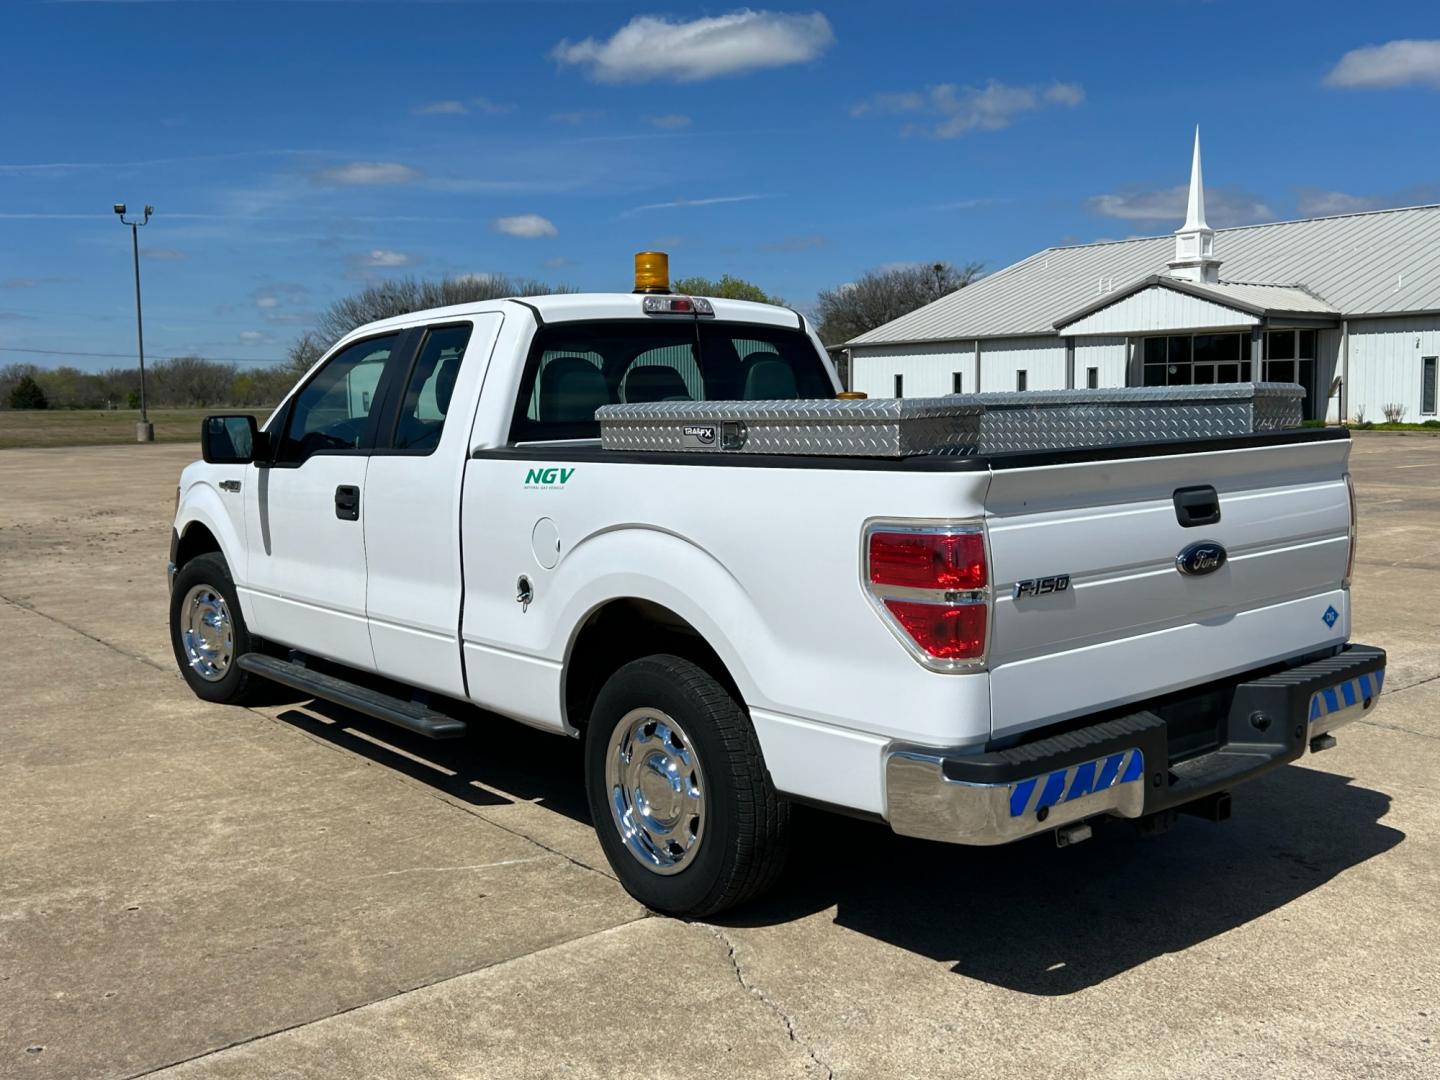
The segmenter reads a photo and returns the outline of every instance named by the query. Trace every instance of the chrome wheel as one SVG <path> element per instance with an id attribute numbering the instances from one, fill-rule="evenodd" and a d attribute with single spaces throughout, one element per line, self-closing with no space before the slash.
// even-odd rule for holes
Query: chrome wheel
<path id="1" fill-rule="evenodd" d="M 681 871 L 694 859 L 702 840 L 706 813 L 706 792 L 703 771 L 693 744 L 681 727 L 668 715 L 650 707 L 627 712 L 612 732 L 607 749 L 605 775 L 613 821 L 629 853 L 652 872 L 668 875 Z"/>
<path id="2" fill-rule="evenodd" d="M 181 643 L 189 666 L 206 681 L 218 682 L 228 673 L 233 656 L 233 625 L 226 601 L 218 591 L 202 583 L 190 589 L 184 599 L 180 614 Z"/>

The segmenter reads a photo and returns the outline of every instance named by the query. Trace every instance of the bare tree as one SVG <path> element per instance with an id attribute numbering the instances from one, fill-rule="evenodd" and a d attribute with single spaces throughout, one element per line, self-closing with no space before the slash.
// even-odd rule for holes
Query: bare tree
<path id="1" fill-rule="evenodd" d="M 513 279 L 503 274 L 473 274 L 427 281 L 408 277 L 377 282 L 352 295 L 333 302 L 318 318 L 314 335 L 305 335 L 291 350 L 291 360 L 298 363 L 297 349 L 301 354 L 319 345 L 322 350 L 357 327 L 373 321 L 427 309 L 513 296 L 530 296 L 577 291 L 569 286 L 551 284 L 529 279 Z"/>
<path id="2" fill-rule="evenodd" d="M 982 275 L 983 263 L 973 262 L 958 266 L 946 261 L 912 266 L 868 271 L 856 280 L 819 293 L 816 305 L 817 331 L 825 344 L 842 343 L 937 300 L 969 284 Z"/>

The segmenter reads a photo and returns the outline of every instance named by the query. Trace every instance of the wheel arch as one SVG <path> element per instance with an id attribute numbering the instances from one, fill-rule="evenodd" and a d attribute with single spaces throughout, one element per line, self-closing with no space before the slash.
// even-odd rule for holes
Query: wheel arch
<path id="1" fill-rule="evenodd" d="M 677 612 L 656 601 L 634 596 L 612 598 L 592 608 L 574 632 L 562 671 L 562 697 L 566 721 L 573 729 L 582 729 L 588 721 L 590 710 L 606 679 L 625 664 L 649 655 L 671 654 L 693 662 L 722 684 L 744 708 L 744 697 L 736 679 L 717 650 L 691 622 Z"/>

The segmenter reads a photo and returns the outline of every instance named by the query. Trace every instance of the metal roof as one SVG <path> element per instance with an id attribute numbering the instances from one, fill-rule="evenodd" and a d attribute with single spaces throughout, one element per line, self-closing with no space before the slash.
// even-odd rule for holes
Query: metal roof
<path id="1" fill-rule="evenodd" d="M 1317 310 L 1353 316 L 1440 310 L 1440 204 L 1216 230 L 1214 250 L 1228 284 L 1204 286 L 1242 291 L 1254 306 L 1273 307 L 1257 301 L 1261 292 L 1278 286 L 1240 283 L 1286 282 L 1283 311 L 1308 310 L 1292 308 L 1297 288 L 1327 306 Z M 937 301 L 853 339 L 849 344 L 862 345 L 1055 333 L 1054 324 L 1086 306 L 1162 272 L 1174 254 L 1173 234 L 1122 241 L 1047 249 L 985 277 Z"/>
<path id="2" fill-rule="evenodd" d="M 1272 314 L 1337 315 L 1336 309 L 1301 287 L 1277 284 L 1242 282 L 1195 282 L 1158 275 L 1151 275 L 1127 287 L 1105 295 L 1062 317 L 1053 324 L 1059 332 L 1088 316 L 1151 288 L 1163 288 L 1199 297 L 1254 315 L 1263 316 Z"/>

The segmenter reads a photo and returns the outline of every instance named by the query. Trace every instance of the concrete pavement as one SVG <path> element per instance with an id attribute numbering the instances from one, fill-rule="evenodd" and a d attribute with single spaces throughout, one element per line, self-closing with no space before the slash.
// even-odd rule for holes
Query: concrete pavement
<path id="1" fill-rule="evenodd" d="M 1440 722 L 1440 440 L 1359 436 L 1353 455 L 1363 528 L 1355 588 L 1355 636 L 1391 650 L 1387 692 L 1374 719 L 1341 732 L 1339 747 L 1235 792 L 1235 821 L 1220 827 L 1185 818 L 1172 833 L 1142 842 L 1121 825 L 1063 852 L 1044 840 L 979 852 L 899 839 L 872 825 L 803 812 L 796 860 L 773 896 L 714 925 L 649 917 L 613 882 L 587 823 L 575 745 L 505 724 L 456 744 L 430 744 L 334 708 L 283 701 L 251 711 L 199 703 L 174 673 L 165 628 L 164 566 L 175 477 L 193 450 L 155 446 L 0 452 L 0 865 L 0 1077 L 310 1077 L 785 1076 L 1428 1077 L 1440 1075 L 1440 784 L 1435 780 Z"/>

